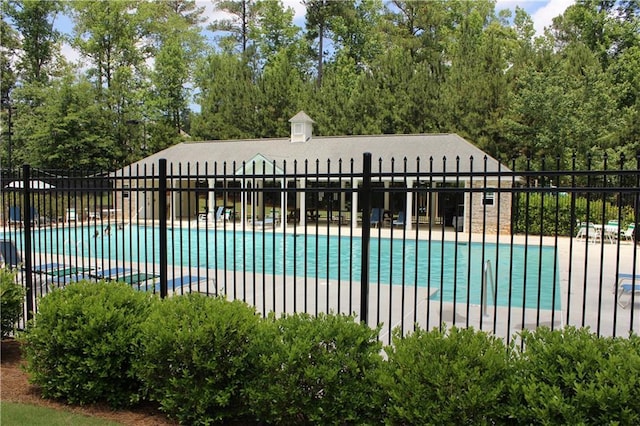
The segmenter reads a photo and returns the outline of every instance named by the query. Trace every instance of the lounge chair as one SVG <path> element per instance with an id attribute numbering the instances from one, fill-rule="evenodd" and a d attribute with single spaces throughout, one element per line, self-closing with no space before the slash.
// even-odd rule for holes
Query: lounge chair
<path id="1" fill-rule="evenodd" d="M 223 206 L 219 206 L 216 210 L 214 216 L 213 214 L 213 218 L 211 218 L 211 213 L 202 213 L 198 215 L 198 219 L 201 221 L 208 221 L 213 223 L 222 221 L 224 219 L 224 215 L 225 209 Z"/>
<path id="2" fill-rule="evenodd" d="M 72 222 L 70 221 L 76 222 L 77 220 L 77 216 L 75 208 L 69 208 L 68 210 L 67 208 L 66 218 L 66 222 Z"/>
<path id="3" fill-rule="evenodd" d="M 49 285 L 54 284 L 58 287 L 72 282 L 91 278 L 84 274 L 89 268 L 82 268 L 72 267 L 57 263 L 48 263 L 33 266 L 31 268 L 33 275 L 36 292 L 39 290 L 41 295 L 50 291 Z M 14 269 L 18 269 L 20 273 L 24 272 L 22 259 L 13 241 L 9 240 L 0 240 L 0 266 Z"/>
<path id="4" fill-rule="evenodd" d="M 618 274 L 616 282 L 616 286 L 618 293 L 617 297 L 618 303 L 622 308 L 627 308 L 631 303 L 634 297 L 634 293 L 636 294 L 636 298 L 640 299 L 640 275 L 626 274 Z"/>
<path id="5" fill-rule="evenodd" d="M 597 240 L 602 238 L 602 230 L 598 231 L 593 223 L 589 222 L 590 223 L 580 223 L 578 231 L 575 238 L 578 239 L 584 239 L 585 241 L 589 240 L 595 243 Z"/>
<path id="6" fill-rule="evenodd" d="M 194 290 L 190 287 L 194 284 L 202 283 L 206 283 L 206 277 L 194 276 L 191 275 L 187 276 L 181 276 L 167 281 L 167 288 L 169 292 L 176 293 L 177 290 L 183 287 L 188 286 L 189 288 L 188 293 Z M 153 286 L 148 286 L 141 282 L 137 284 L 134 288 L 138 290 L 151 291 L 151 290 L 155 293 L 160 293 L 160 283 L 156 281 L 159 276 L 155 275 L 148 276 L 146 281 L 149 281 L 149 278 L 153 279 Z"/>
<path id="7" fill-rule="evenodd" d="M 77 282 L 85 280 L 90 281 L 96 281 L 96 278 L 91 275 L 87 272 L 83 272 L 81 269 L 77 269 L 76 272 L 69 272 L 74 270 L 72 268 L 67 268 L 66 271 L 71 273 L 65 274 L 62 271 L 57 273 L 51 274 L 47 274 L 41 275 L 42 279 L 41 282 L 45 284 L 48 292 L 51 286 L 58 287 L 58 288 L 63 287 L 68 284 Z"/>
<path id="8" fill-rule="evenodd" d="M 287 222 L 290 223 L 298 224 L 300 220 L 300 209 L 297 209 L 290 211 L 287 216 Z"/>
<path id="9" fill-rule="evenodd" d="M 38 227 L 41 223 L 41 219 L 39 214 L 36 208 L 31 206 L 29 218 L 31 224 L 34 225 L 38 225 Z"/>
<path id="10" fill-rule="evenodd" d="M 274 219 L 270 217 L 268 217 L 263 220 L 260 220 L 253 222 L 256 227 L 263 228 L 269 226 L 273 226 L 275 223 Z"/>
<path id="11" fill-rule="evenodd" d="M 100 271 L 91 274 L 91 278 L 95 279 L 111 281 L 123 282 L 130 285 L 135 288 L 147 290 L 148 284 L 154 284 L 159 275 L 150 273 L 141 272 L 127 268 L 118 267 Z"/>
<path id="12" fill-rule="evenodd" d="M 253 223 L 257 227 L 262 227 L 278 225 L 280 222 L 280 218 L 277 212 L 274 210 L 269 214 L 262 220 L 258 220 Z"/>
<path id="13" fill-rule="evenodd" d="M 154 274 L 137 272 L 133 272 L 133 273 L 121 276 L 122 277 L 117 278 L 117 281 L 124 282 L 131 285 L 136 285 L 140 286 L 145 282 L 150 280 L 154 280 L 160 276 L 156 274 Z"/>
<path id="14" fill-rule="evenodd" d="M 22 259 L 16 247 L 14 242 L 10 240 L 0 240 L 0 267 L 4 267 L 14 269 L 21 267 L 22 263 Z"/>
<path id="15" fill-rule="evenodd" d="M 86 267 L 79 267 L 56 263 L 50 263 L 48 264 L 39 265 L 33 268 L 33 272 L 38 274 L 38 277 L 42 287 L 46 289 L 48 293 L 51 286 L 58 287 L 63 287 L 68 284 L 84 280 L 94 280 L 96 279 L 90 276 L 90 268 Z"/>
<path id="16" fill-rule="evenodd" d="M 405 213 L 404 211 L 400 211 L 396 220 L 393 220 L 392 225 L 395 226 L 405 226 Z"/>
<path id="17" fill-rule="evenodd" d="M 11 206 L 9 209 L 9 224 L 16 224 L 20 226 L 24 225 L 23 224 L 21 208 L 20 206 Z"/>
<path id="18" fill-rule="evenodd" d="M 384 212 L 384 208 L 373 208 L 371 214 L 370 223 L 372 227 L 379 227 L 382 225 L 382 221 Z"/>
<path id="19" fill-rule="evenodd" d="M 215 214 L 215 222 L 219 222 L 223 220 L 224 218 L 224 213 L 225 209 L 223 206 L 219 206 L 216 211 Z"/>
<path id="20" fill-rule="evenodd" d="M 33 267 L 33 271 L 41 274 L 53 277 L 61 277 L 75 275 L 79 275 L 90 272 L 90 268 L 82 267 L 70 266 L 62 264 L 47 264 L 45 265 L 40 265 L 34 268 Z"/>
<path id="21" fill-rule="evenodd" d="M 181 276 L 168 281 L 167 286 L 168 290 L 175 292 L 179 289 L 184 287 L 188 287 L 188 292 L 196 291 L 200 290 L 200 284 L 206 285 L 207 280 L 206 277 L 191 275 Z M 196 285 L 196 290 L 193 289 L 193 285 Z"/>
<path id="22" fill-rule="evenodd" d="M 320 219 L 320 215 L 318 210 L 314 208 L 311 208 L 306 210 L 306 221 L 309 222 L 316 222 Z"/>
<path id="23" fill-rule="evenodd" d="M 118 267 L 104 270 L 100 270 L 90 273 L 90 276 L 96 279 L 113 280 L 117 280 L 121 277 L 123 277 L 132 273 L 131 269 L 127 268 Z"/>
<path id="24" fill-rule="evenodd" d="M 629 240 L 633 241 L 635 228 L 635 224 L 631 224 L 629 225 L 628 226 L 626 230 L 625 230 L 621 233 L 621 237 L 625 240 Z"/>

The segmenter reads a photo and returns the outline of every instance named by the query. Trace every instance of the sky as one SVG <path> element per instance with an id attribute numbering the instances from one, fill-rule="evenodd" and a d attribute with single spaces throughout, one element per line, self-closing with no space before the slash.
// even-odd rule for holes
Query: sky
<path id="1" fill-rule="evenodd" d="M 507 9 L 514 11 L 517 6 L 525 10 L 532 18 L 537 35 L 542 35 L 545 28 L 551 25 L 553 18 L 563 14 L 566 9 L 571 5 L 575 3 L 575 0 L 497 0 L 496 7 L 496 11 Z"/>
<path id="2" fill-rule="evenodd" d="M 544 28 L 549 26 L 552 22 L 552 19 L 562 14 L 566 8 L 575 2 L 575 0 L 497 0 L 495 10 L 509 9 L 514 11 L 517 5 L 526 11 L 532 16 L 537 34 L 543 34 Z M 304 16 L 305 10 L 301 0 L 283 0 L 283 4 L 293 8 L 295 12 L 295 23 L 304 27 Z M 206 0 L 201 2 L 208 8 L 210 14 L 213 8 L 210 1 Z"/>
<path id="3" fill-rule="evenodd" d="M 575 2 L 575 0 L 497 0 L 496 5 L 496 11 L 504 9 L 509 9 L 514 11 L 517 5 L 526 11 L 532 16 L 537 34 L 543 34 L 544 28 L 549 26 L 552 22 L 552 19 L 562 14 L 566 8 Z M 305 9 L 301 0 L 282 0 L 285 7 L 290 7 L 294 9 L 295 13 L 294 22 L 299 26 L 304 27 L 304 19 Z M 211 0 L 199 0 L 197 1 L 206 7 L 208 16 L 214 15 L 213 6 Z"/>

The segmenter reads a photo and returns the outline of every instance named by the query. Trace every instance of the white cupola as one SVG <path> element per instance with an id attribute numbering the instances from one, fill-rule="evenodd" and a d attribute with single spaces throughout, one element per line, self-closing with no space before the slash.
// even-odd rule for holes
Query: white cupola
<path id="1" fill-rule="evenodd" d="M 310 140 L 312 136 L 313 125 L 314 121 L 303 111 L 301 111 L 289 120 L 291 124 L 291 142 L 294 143 L 301 142 L 305 142 Z"/>

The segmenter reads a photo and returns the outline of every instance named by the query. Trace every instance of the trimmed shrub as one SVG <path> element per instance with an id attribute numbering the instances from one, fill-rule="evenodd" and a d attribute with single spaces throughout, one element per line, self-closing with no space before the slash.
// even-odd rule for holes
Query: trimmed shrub
<path id="1" fill-rule="evenodd" d="M 598 337 L 587 329 L 568 328 L 552 331 L 548 328 L 540 328 L 533 332 L 525 330 L 520 334 L 525 348 L 515 362 L 516 366 L 511 392 L 510 415 L 520 423 L 557 424 L 640 424 L 640 339 L 632 334 L 629 339 Z"/>
<path id="2" fill-rule="evenodd" d="M 105 401 L 112 407 L 126 406 L 139 397 L 140 383 L 135 379 L 132 369 L 132 360 L 138 357 L 136 344 L 138 340 L 139 326 L 148 314 L 152 296 L 132 289 L 128 285 L 116 283 L 94 283 L 86 281 L 69 285 L 63 289 L 54 291 L 41 299 L 38 311 L 24 334 L 24 346 L 30 380 L 42 388 L 43 397 L 61 399 L 73 404 L 86 404 Z"/>
<path id="3" fill-rule="evenodd" d="M 386 348 L 388 359 L 384 373 L 379 377 L 388 397 L 386 419 L 388 424 L 492 424 L 501 422 L 505 412 L 508 388 L 506 381 L 509 376 L 509 351 L 501 339 L 484 332 L 452 327 L 449 331 L 435 329 L 429 332 L 419 329 L 403 338 L 398 330 L 394 330 L 393 345 Z"/>
<path id="4" fill-rule="evenodd" d="M 253 343 L 259 330 L 260 318 L 251 307 L 239 301 L 229 302 L 222 298 L 213 298 L 198 294 L 189 294 L 163 300 L 155 306 L 153 311 L 143 325 L 142 353 L 136 364 L 137 373 L 144 383 L 150 399 L 159 403 L 162 410 L 183 424 L 206 424 L 241 419 L 247 414 L 248 408 L 242 397 L 242 392 L 251 375 L 255 374 L 256 356 Z"/>
<path id="5" fill-rule="evenodd" d="M 25 296 L 25 291 L 23 287 L 16 282 L 15 272 L 9 269 L 2 268 L 0 271 L 0 326 L 1 338 L 4 339 L 14 334 L 16 325 L 23 315 Z"/>
<path id="6" fill-rule="evenodd" d="M 376 384 L 382 361 L 380 352 L 382 347 L 377 338 L 378 330 L 373 330 L 365 324 L 357 323 L 352 316 L 319 314 L 316 318 L 306 314 L 295 314 L 277 319 L 272 315 L 265 322 L 258 375 L 246 393 L 256 417 L 260 421 L 273 424 L 367 424 L 379 422 L 381 418 L 380 393 Z"/>

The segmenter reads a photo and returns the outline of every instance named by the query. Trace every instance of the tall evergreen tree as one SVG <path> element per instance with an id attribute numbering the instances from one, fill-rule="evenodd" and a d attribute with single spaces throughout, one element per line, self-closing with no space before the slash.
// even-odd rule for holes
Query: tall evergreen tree
<path id="1" fill-rule="evenodd" d="M 46 67 L 51 66 L 57 53 L 60 34 L 54 28 L 53 24 L 57 13 L 61 11 L 62 7 L 61 3 L 56 0 L 45 1 L 41 0 L 10 0 L 8 4 L 7 10 L 21 36 L 21 52 L 19 66 L 21 70 L 21 78 L 24 83 L 38 82 L 43 83 L 47 82 L 50 77 Z"/>
<path id="2" fill-rule="evenodd" d="M 249 47 L 250 41 L 249 33 L 251 26 L 255 23 L 256 15 L 256 4 L 255 0 L 213 0 L 214 4 L 216 10 L 228 14 L 230 18 L 214 20 L 208 27 L 210 31 L 228 33 L 218 37 L 220 45 L 224 51 L 231 53 L 237 50 L 244 55 Z"/>
<path id="3" fill-rule="evenodd" d="M 165 123 L 163 128 L 169 130 L 174 140 L 186 129 L 187 121 L 187 108 L 191 98 L 189 84 L 192 80 L 196 64 L 205 50 L 204 41 L 198 27 L 204 20 L 202 16 L 204 8 L 198 8 L 193 0 L 177 0 L 167 3 L 152 3 L 151 6 L 158 7 L 149 15 L 153 17 L 151 30 L 154 40 L 154 66 L 151 76 L 153 96 L 145 100 L 146 107 L 144 113 L 147 115 L 140 118 L 146 126 L 150 114 L 155 124 Z M 154 138 L 147 147 L 155 151 L 166 147 L 165 141 L 170 143 L 172 138 L 164 138 L 162 142 Z"/>
<path id="4" fill-rule="evenodd" d="M 350 25 L 355 18 L 354 7 L 354 0 L 303 0 L 306 10 L 306 37 L 310 42 L 315 44 L 316 48 L 314 55 L 317 63 L 316 74 L 318 88 L 322 84 L 323 70 L 323 65 L 326 53 L 325 39 L 330 38 L 335 34 L 333 32 L 338 24 L 338 19 L 342 19 L 343 23 Z"/>
<path id="5" fill-rule="evenodd" d="M 90 63 L 87 76 L 94 82 L 96 99 L 102 109 L 102 113 L 114 124 L 109 136 L 113 136 L 119 145 L 120 163 L 125 164 L 139 158 L 141 140 L 132 135 L 131 122 L 136 119 L 141 101 L 145 99 L 144 93 L 148 79 L 147 60 L 153 52 L 150 46 L 148 22 L 149 15 L 144 3 L 128 0 L 123 0 L 116 2 L 97 2 L 89 0 L 79 0 L 70 3 L 74 19 L 73 44 Z"/>
<path id="6" fill-rule="evenodd" d="M 226 53 L 210 55 L 196 73 L 196 84 L 200 89 L 198 100 L 201 107 L 201 114 L 194 118 L 192 125 L 192 135 L 198 139 L 219 139 L 252 138 L 258 136 L 256 120 L 257 92 L 253 73 L 247 62 L 236 56 Z"/>

